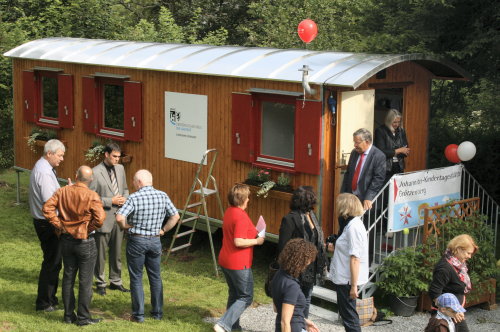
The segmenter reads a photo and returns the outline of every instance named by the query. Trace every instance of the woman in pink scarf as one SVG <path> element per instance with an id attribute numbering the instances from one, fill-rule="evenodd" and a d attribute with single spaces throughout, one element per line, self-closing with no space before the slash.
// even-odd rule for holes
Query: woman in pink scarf
<path id="1" fill-rule="evenodd" d="M 472 237 L 466 234 L 462 234 L 457 236 L 450 241 L 444 254 L 440 261 L 436 265 L 433 274 L 433 278 L 429 290 L 429 295 L 434 303 L 439 296 L 444 293 L 451 293 L 455 295 L 462 306 L 465 306 L 465 294 L 469 292 L 471 288 L 471 284 L 466 263 L 466 261 L 472 257 L 478 248 Z M 469 332 L 463 313 L 456 313 L 454 317 L 456 332 Z M 435 315 L 435 311 L 431 313 Z"/>

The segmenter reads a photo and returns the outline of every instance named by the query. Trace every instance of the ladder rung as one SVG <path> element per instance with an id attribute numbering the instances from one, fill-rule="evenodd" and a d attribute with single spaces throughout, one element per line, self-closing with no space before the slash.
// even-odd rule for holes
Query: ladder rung
<path id="1" fill-rule="evenodd" d="M 178 233 L 175 237 L 175 238 L 179 238 L 193 233 L 197 231 L 193 229 L 180 233 Z"/>
<path id="2" fill-rule="evenodd" d="M 187 205 L 186 208 L 187 209 L 188 209 L 202 205 L 202 204 L 201 200 L 200 202 L 196 202 L 192 204 Z"/>
<path id="3" fill-rule="evenodd" d="M 207 196 L 217 193 L 217 190 L 214 189 L 204 188 L 203 189 L 204 196 Z M 201 194 L 201 189 L 200 189 L 193 191 L 193 193 L 197 194 Z"/>
<path id="4" fill-rule="evenodd" d="M 198 216 L 193 216 L 195 217 L 190 217 L 182 220 L 181 223 L 183 224 L 188 222 L 191 221 L 198 219 Z"/>
<path id="5" fill-rule="evenodd" d="M 192 245 L 189 243 L 182 245 L 171 249 L 170 251 L 171 253 L 177 251 L 188 247 Z"/>

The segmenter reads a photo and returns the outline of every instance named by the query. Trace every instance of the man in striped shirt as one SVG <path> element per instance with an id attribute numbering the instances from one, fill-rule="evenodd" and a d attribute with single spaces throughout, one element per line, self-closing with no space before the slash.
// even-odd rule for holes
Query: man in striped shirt
<path id="1" fill-rule="evenodd" d="M 165 192 L 155 189 L 152 185 L 152 174 L 146 170 L 138 170 L 134 176 L 133 183 L 137 191 L 129 196 L 125 203 L 116 213 L 116 220 L 121 228 L 128 231 L 128 239 L 126 249 L 126 254 L 130 279 L 130 284 L 132 304 L 132 321 L 142 323 L 144 319 L 144 293 L 142 281 L 143 269 L 145 264 L 150 286 L 152 308 L 151 313 L 154 319 L 160 320 L 163 315 L 163 289 L 160 268 L 162 248 L 160 240 L 160 236 L 167 232 L 176 225 L 180 217 L 176 209 Z M 166 218 L 167 222 L 161 227 Z"/>

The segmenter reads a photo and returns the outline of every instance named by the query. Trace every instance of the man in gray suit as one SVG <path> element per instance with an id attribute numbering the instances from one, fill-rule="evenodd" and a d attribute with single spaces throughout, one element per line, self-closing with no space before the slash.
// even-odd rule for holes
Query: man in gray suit
<path id="1" fill-rule="evenodd" d="M 109 247 L 109 289 L 114 290 L 119 290 L 123 292 L 130 292 L 123 285 L 121 277 L 121 247 L 123 239 L 123 232 L 117 224 L 115 220 L 115 211 L 124 204 L 129 194 L 124 167 L 118 163 L 121 155 L 121 149 L 116 143 L 108 143 L 104 150 L 104 158 L 103 162 L 93 168 L 94 178 L 89 188 L 93 190 L 100 195 L 106 214 L 106 218 L 102 227 L 96 231 L 95 239 L 97 248 L 97 259 L 94 272 L 96 280 L 97 292 L 100 295 L 106 295 L 106 281 L 105 274 L 106 252 Z"/>
<path id="2" fill-rule="evenodd" d="M 362 128 L 353 133 L 354 148 L 351 152 L 346 173 L 345 173 L 340 193 L 348 192 L 356 195 L 360 200 L 365 210 L 371 209 L 373 200 L 378 193 L 382 188 L 384 184 L 386 168 L 385 163 L 385 154 L 372 144 L 372 135 L 369 130 Z"/>

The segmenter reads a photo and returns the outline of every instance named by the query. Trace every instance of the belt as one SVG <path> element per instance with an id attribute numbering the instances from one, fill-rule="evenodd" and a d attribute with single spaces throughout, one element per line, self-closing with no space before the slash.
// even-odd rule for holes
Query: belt
<path id="1" fill-rule="evenodd" d="M 89 234 L 88 235 L 87 239 L 77 239 L 72 236 L 68 233 L 63 233 L 60 235 L 70 240 L 77 241 L 86 242 L 92 239 L 93 241 L 95 233 Z"/>
<path id="2" fill-rule="evenodd" d="M 160 235 L 159 234 L 155 235 L 145 235 L 134 233 L 129 233 L 129 236 L 136 237 L 152 238 L 156 237 L 160 237 Z"/>

